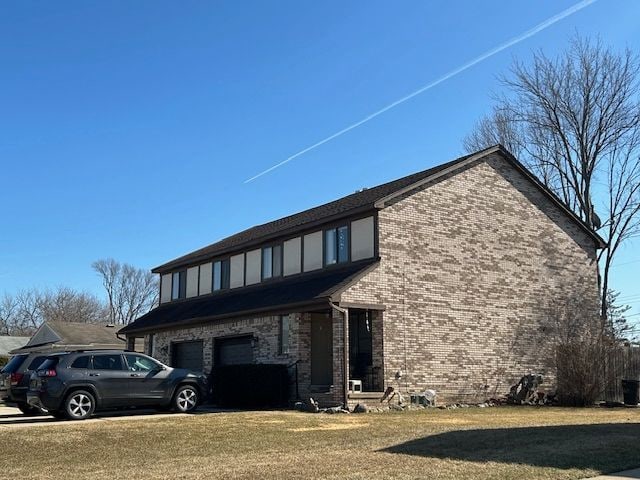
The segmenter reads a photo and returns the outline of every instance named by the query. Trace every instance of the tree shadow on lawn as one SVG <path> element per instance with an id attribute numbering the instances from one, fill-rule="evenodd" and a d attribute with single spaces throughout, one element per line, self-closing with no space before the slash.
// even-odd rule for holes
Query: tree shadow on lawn
<path id="1" fill-rule="evenodd" d="M 640 466 L 640 423 L 621 423 L 616 424 L 565 425 L 561 426 L 542 426 L 519 428 L 480 429 L 451 431 L 412 440 L 380 450 L 385 452 L 443 459 L 462 460 L 476 462 L 493 462 L 517 464 L 564 469 L 590 469 L 607 472 Z"/>

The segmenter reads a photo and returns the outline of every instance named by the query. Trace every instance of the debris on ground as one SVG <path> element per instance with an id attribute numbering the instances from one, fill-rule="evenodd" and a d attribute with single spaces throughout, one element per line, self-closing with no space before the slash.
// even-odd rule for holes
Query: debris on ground
<path id="1" fill-rule="evenodd" d="M 421 393 L 416 393 L 410 394 L 410 401 L 412 405 L 417 405 L 425 407 L 436 407 L 436 397 L 437 395 L 435 390 L 426 390 Z"/>
<path id="2" fill-rule="evenodd" d="M 353 413 L 366 413 L 370 410 L 368 406 L 365 404 L 363 404 L 359 403 L 355 405 L 353 409 Z"/>
<path id="3" fill-rule="evenodd" d="M 303 412 L 316 413 L 320 412 L 319 411 L 318 401 L 317 403 L 311 396 L 303 402 L 301 401 L 295 402 L 294 407 L 297 410 Z"/>
<path id="4" fill-rule="evenodd" d="M 527 374 L 522 377 L 518 383 L 512 386 L 509 393 L 506 398 L 506 403 L 514 405 L 551 405 L 555 403 L 555 395 L 547 392 L 540 388 L 543 382 L 543 375 L 535 374 Z"/>

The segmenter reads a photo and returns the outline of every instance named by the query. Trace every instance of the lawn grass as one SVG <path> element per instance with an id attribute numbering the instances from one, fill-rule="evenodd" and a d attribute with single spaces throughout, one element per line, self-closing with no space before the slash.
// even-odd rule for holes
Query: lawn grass
<path id="1" fill-rule="evenodd" d="M 237 412 L 141 419 L 125 419 L 21 428 L 0 427 L 1 478 L 45 479 L 104 478 L 114 479 L 161 478 L 207 479 L 212 478 L 340 478 L 523 479 L 575 479 L 640 466 L 640 411 L 633 409 L 579 409 L 503 407 L 499 408 L 445 410 L 419 410 L 406 412 L 351 415 L 306 414 L 293 412 Z"/>

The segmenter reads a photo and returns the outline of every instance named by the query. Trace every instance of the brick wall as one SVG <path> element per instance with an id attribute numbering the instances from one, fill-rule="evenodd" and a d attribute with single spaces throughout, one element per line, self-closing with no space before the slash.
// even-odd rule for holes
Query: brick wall
<path id="1" fill-rule="evenodd" d="M 297 361 L 297 377 L 299 394 L 302 399 L 311 396 L 323 403 L 339 403 L 342 398 L 342 372 L 341 368 L 342 350 L 342 321 L 337 317 L 333 318 L 334 352 L 334 385 L 326 392 L 311 391 L 311 329 L 312 313 L 295 313 L 290 315 L 290 330 L 289 353 L 279 354 L 279 316 L 273 316 L 239 319 L 186 328 L 157 331 L 154 335 L 153 344 L 153 356 L 164 363 L 171 365 L 171 343 L 192 340 L 203 340 L 203 370 L 209 374 L 214 363 L 214 342 L 215 338 L 243 335 L 252 335 L 255 339 L 253 349 L 254 363 L 276 363 L 290 365 Z M 291 399 L 295 398 L 295 383 L 291 384 Z M 293 383 L 295 376 L 295 369 L 291 367 L 290 372 Z M 146 352 L 148 350 L 149 335 L 145 338 Z"/>
<path id="2" fill-rule="evenodd" d="M 379 212 L 379 243 L 380 265 L 342 294 L 341 301 L 384 304 L 383 337 L 385 385 L 397 385 L 393 375 L 402 370 L 401 387 L 407 391 L 435 388 L 443 399 L 472 401 L 508 391 L 508 387 L 529 371 L 545 373 L 549 381 L 553 383 L 553 373 L 547 366 L 545 350 L 549 343 L 543 330 L 549 305 L 561 302 L 577 290 L 586 288 L 593 296 L 597 295 L 597 272 L 594 241 L 510 164 L 498 154 L 472 165 L 455 175 L 442 178 L 416 192 L 406 195 Z"/>

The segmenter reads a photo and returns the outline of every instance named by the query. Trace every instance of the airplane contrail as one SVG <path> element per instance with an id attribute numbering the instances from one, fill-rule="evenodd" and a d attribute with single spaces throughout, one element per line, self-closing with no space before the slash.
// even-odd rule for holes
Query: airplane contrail
<path id="1" fill-rule="evenodd" d="M 253 181 L 288 163 L 298 157 L 346 133 L 368 122 L 378 116 L 415 97 L 474 66 L 483 61 L 533 36 L 569 16 L 596 2 L 598 0 L 583 0 L 547 19 L 528 30 L 487 51 L 474 59 L 452 70 L 435 80 L 423 86 L 417 90 L 389 104 L 373 113 L 304 149 L 299 151 L 280 162 L 244 181 L 245 184 Z"/>

